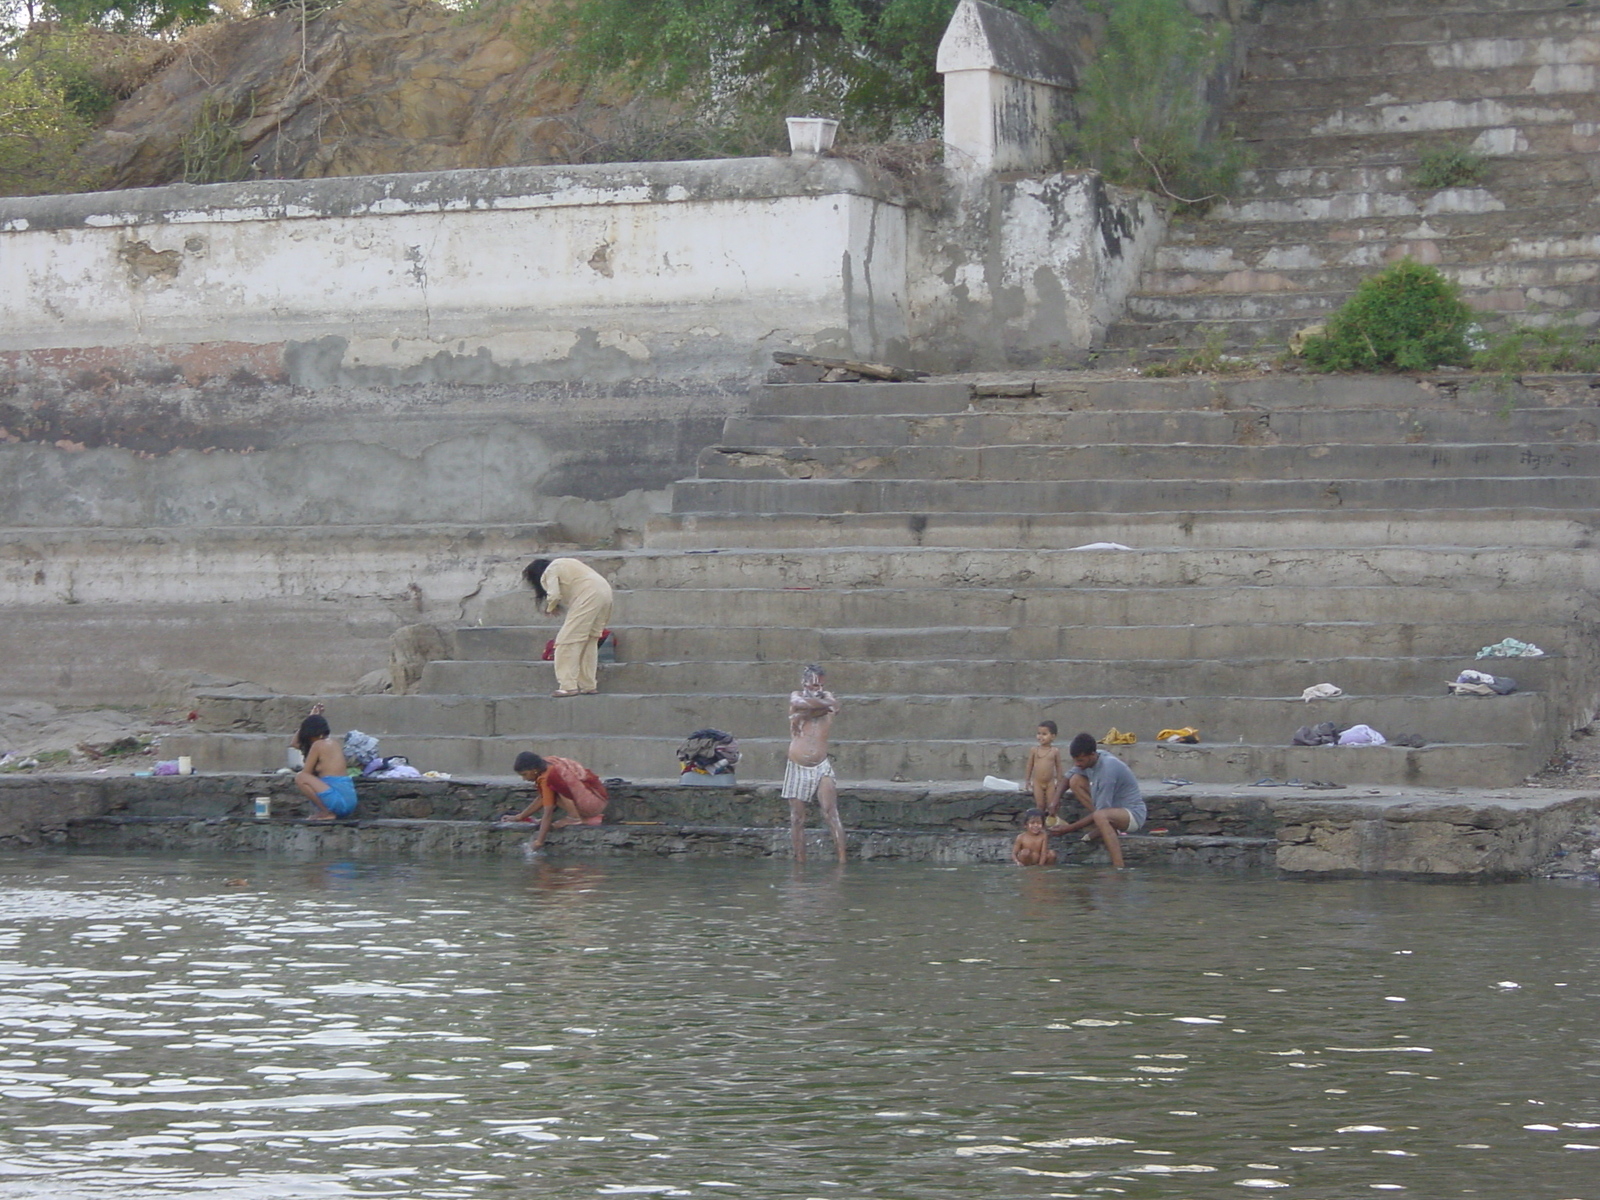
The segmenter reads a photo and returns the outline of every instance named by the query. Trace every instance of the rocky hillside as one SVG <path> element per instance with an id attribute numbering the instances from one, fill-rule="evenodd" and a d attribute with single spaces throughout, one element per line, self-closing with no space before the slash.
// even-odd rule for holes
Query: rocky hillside
<path id="1" fill-rule="evenodd" d="M 578 88 L 554 77 L 554 59 L 516 36 L 511 18 L 453 13 L 428 0 L 349 0 L 307 18 L 295 10 L 208 25 L 190 34 L 138 90 L 120 105 L 85 154 L 104 187 L 117 188 L 244 177 L 319 177 L 575 161 L 614 123 L 614 111 L 581 103 Z"/>

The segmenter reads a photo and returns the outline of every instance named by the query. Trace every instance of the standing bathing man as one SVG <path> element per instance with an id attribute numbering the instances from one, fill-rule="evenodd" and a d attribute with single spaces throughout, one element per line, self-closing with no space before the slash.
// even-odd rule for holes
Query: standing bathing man
<path id="1" fill-rule="evenodd" d="M 1084 841 L 1100 840 L 1104 842 L 1113 866 L 1120 870 L 1125 866 L 1119 838 L 1122 833 L 1135 833 L 1146 820 L 1146 807 L 1138 783 L 1130 768 L 1115 756 L 1099 750 L 1092 734 L 1079 733 L 1068 746 L 1073 768 L 1062 786 L 1063 792 L 1070 792 L 1087 814 L 1072 822 L 1054 826 L 1049 832 L 1053 836 L 1089 829 Z"/>
<path id="2" fill-rule="evenodd" d="M 815 795 L 832 834 L 840 864 L 846 861 L 845 833 L 838 812 L 835 774 L 828 756 L 828 742 L 834 715 L 842 708 L 839 700 L 824 688 L 824 673 L 819 666 L 809 665 L 803 670 L 800 689 L 790 693 L 789 720 L 791 736 L 782 794 L 790 803 L 792 848 L 795 861 L 805 862 L 806 803 Z"/>
<path id="3" fill-rule="evenodd" d="M 523 577 L 533 588 L 544 611 L 550 613 L 564 607 L 567 615 L 555 639 L 554 668 L 558 686 L 552 695 L 561 698 L 597 692 L 598 644 L 612 612 L 613 594 L 608 581 L 596 571 L 575 558 L 535 559 L 524 570 Z"/>

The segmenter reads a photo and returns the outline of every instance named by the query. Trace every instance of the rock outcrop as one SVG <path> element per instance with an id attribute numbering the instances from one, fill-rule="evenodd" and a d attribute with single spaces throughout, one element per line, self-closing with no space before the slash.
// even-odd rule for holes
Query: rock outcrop
<path id="1" fill-rule="evenodd" d="M 428 0 L 350 0 L 310 16 L 294 8 L 255 18 L 208 25 L 186 38 L 160 69 L 121 105 L 85 155 L 110 189 L 184 182 L 186 149 L 190 161 L 189 182 L 251 177 L 308 178 L 575 161 L 594 140 L 595 107 L 583 108 L 580 88 L 556 76 L 556 57 L 516 34 L 512 16 L 462 16 Z M 208 144 L 216 160 L 196 178 L 195 164 Z"/>

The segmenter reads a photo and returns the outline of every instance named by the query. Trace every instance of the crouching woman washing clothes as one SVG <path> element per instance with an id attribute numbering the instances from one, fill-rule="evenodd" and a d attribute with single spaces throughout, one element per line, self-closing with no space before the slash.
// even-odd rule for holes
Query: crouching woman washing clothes
<path id="1" fill-rule="evenodd" d="M 613 592 L 607 580 L 596 571 L 575 558 L 539 559 L 532 560 L 522 575 L 533 588 L 544 611 L 548 613 L 565 608 L 565 619 L 555 639 L 554 667 L 558 687 L 551 695 L 560 698 L 597 692 L 598 644 L 612 612 Z"/>
<path id="2" fill-rule="evenodd" d="M 515 759 L 513 770 L 525 780 L 538 786 L 539 796 L 521 812 L 502 816 L 501 821 L 530 822 L 536 809 L 541 811 L 539 829 L 533 845 L 534 849 L 542 848 L 550 830 L 574 824 L 601 825 L 609 797 L 606 786 L 593 771 L 574 760 L 553 756 L 546 758 L 531 752 L 522 752 Z M 557 805 L 568 815 L 561 820 L 551 823 Z"/>

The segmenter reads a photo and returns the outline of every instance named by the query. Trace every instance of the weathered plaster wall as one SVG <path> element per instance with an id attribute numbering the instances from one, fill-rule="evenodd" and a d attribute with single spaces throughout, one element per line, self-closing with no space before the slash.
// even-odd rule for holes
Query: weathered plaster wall
<path id="1" fill-rule="evenodd" d="M 1167 213 L 1146 194 L 1107 186 L 1094 171 L 1076 171 L 1041 176 L 993 175 L 954 180 L 957 197 L 944 211 L 913 222 L 908 257 L 916 267 L 908 283 L 913 358 L 919 366 L 936 370 L 982 369 L 1005 365 L 1068 365 L 1103 340 L 1106 328 L 1121 315 L 1124 300 L 1165 235 Z"/>
<path id="2" fill-rule="evenodd" d="M 25 377 L 37 364 L 28 352 L 97 349 L 167 346 L 234 344 L 217 362 L 300 387 L 431 383 L 602 382 L 634 378 L 709 379 L 748 376 L 772 346 L 801 344 L 882 358 L 903 342 L 904 233 L 901 213 L 861 169 L 844 161 L 796 158 L 592 167 L 522 168 L 331 180 L 280 181 L 6 200 L 0 209 L 0 350 L 16 355 L 11 370 Z"/>

